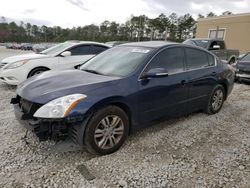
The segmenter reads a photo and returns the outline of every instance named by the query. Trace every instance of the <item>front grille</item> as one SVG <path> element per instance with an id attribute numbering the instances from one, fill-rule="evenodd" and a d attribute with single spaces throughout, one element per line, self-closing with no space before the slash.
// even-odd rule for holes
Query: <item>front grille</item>
<path id="1" fill-rule="evenodd" d="M 25 117 L 29 118 L 33 118 L 34 113 L 42 106 L 42 104 L 34 103 L 23 98 L 19 97 L 16 98 L 20 98 L 19 105 L 20 109 L 21 109 L 25 116 Z"/>
<path id="2" fill-rule="evenodd" d="M 30 110 L 32 106 L 32 102 L 26 100 L 22 98 L 21 97 L 19 105 L 21 109 L 24 113 L 29 113 Z"/>

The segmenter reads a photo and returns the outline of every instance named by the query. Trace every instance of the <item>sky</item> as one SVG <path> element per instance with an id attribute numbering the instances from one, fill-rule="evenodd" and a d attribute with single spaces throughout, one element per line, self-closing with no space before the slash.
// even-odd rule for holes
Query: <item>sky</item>
<path id="1" fill-rule="evenodd" d="M 223 12 L 228 10 L 234 13 L 241 13 L 250 12 L 250 0 L 171 0 L 0 0 L 0 16 L 5 16 L 9 20 L 29 22 L 33 24 L 42 25 L 53 26 L 57 25 L 65 28 L 69 27 L 69 28 L 91 24 L 99 24 L 106 20 L 115 21 L 119 23 L 123 23 L 133 15 L 137 16 L 143 14 L 151 18 L 157 17 L 159 14 L 163 13 L 168 16 L 173 12 L 177 13 L 178 15 L 182 15 L 186 13 L 190 13 L 196 18 L 199 12 L 204 15 L 211 11 L 219 15 Z"/>

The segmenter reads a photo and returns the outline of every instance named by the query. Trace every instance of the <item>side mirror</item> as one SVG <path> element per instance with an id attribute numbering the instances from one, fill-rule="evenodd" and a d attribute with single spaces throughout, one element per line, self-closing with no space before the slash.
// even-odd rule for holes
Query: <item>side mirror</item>
<path id="1" fill-rule="evenodd" d="M 141 78 L 153 78 L 164 77 L 168 76 L 168 73 L 166 69 L 164 68 L 155 68 L 151 69 L 142 76 Z"/>
<path id="2" fill-rule="evenodd" d="M 66 57 L 71 56 L 71 52 L 69 51 L 65 51 L 60 54 L 60 55 L 64 57 Z"/>
<path id="3" fill-rule="evenodd" d="M 220 49 L 220 45 L 214 45 L 213 48 L 215 50 L 219 50 Z"/>

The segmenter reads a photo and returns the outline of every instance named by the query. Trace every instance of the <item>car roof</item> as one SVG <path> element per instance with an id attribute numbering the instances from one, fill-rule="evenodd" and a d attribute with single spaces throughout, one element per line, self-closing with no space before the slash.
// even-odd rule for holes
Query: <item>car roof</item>
<path id="1" fill-rule="evenodd" d="M 223 39 L 211 38 L 192 38 L 187 40 L 201 40 L 214 41 L 214 40 L 219 41 L 223 41 Z"/>
<path id="2" fill-rule="evenodd" d="M 167 41 L 145 41 L 143 42 L 137 42 L 127 43 L 119 45 L 120 46 L 128 46 L 143 47 L 158 48 L 159 48 L 170 45 L 174 44 L 178 44 L 179 43 L 175 43 Z"/>
<path id="3" fill-rule="evenodd" d="M 112 47 L 110 45 L 102 43 L 91 41 L 80 41 L 74 40 L 70 40 L 68 41 L 64 41 L 67 42 L 72 43 L 72 45 L 81 44 L 93 44 L 100 45 L 108 47 Z"/>

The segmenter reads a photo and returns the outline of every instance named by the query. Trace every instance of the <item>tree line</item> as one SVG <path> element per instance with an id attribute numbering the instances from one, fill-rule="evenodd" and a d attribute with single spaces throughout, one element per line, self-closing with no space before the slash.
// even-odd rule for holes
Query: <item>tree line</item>
<path id="1" fill-rule="evenodd" d="M 44 26 L 33 25 L 29 23 L 20 22 L 20 24 L 13 22 L 7 23 L 5 17 L 1 17 L 0 22 L 0 42 L 62 42 L 68 40 L 83 40 L 104 42 L 111 41 L 136 41 L 159 40 L 166 40 L 180 42 L 188 38 L 194 37 L 196 33 L 197 21 L 190 14 L 180 15 L 173 13 L 168 16 L 161 14 L 155 18 L 150 18 L 145 15 L 133 16 L 124 23 L 120 24 L 114 21 L 110 21 L 106 20 L 99 25 L 92 24 L 81 27 L 66 28 L 62 28 L 59 26 L 50 27 L 43 25 Z M 216 16 L 212 11 L 206 15 L 206 17 L 211 17 Z M 199 14 L 197 18 L 204 18 L 205 16 Z M 230 14 L 232 13 L 226 10 L 225 14 Z"/>

